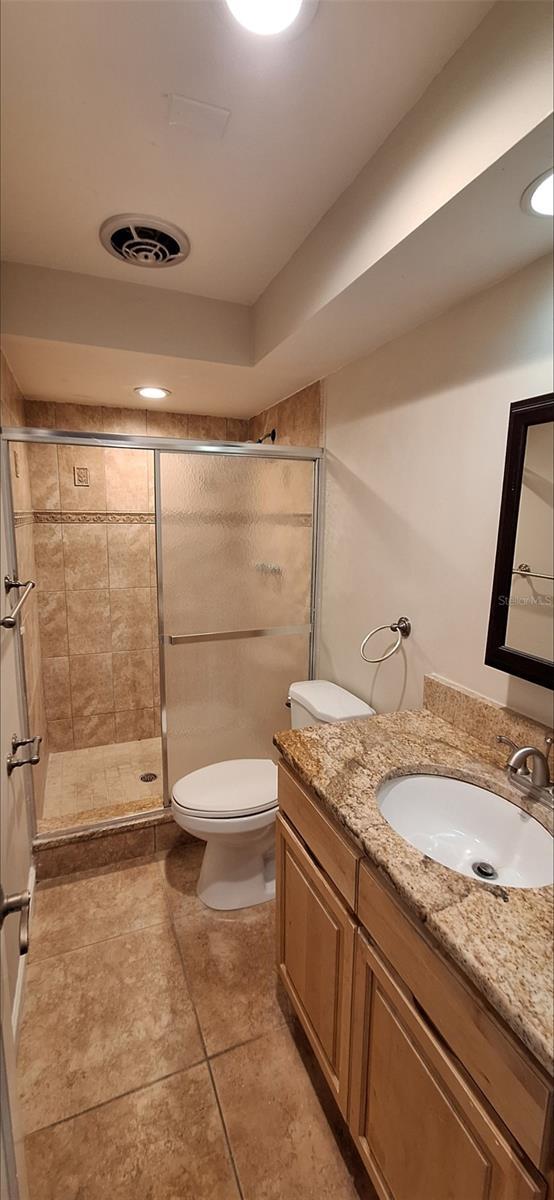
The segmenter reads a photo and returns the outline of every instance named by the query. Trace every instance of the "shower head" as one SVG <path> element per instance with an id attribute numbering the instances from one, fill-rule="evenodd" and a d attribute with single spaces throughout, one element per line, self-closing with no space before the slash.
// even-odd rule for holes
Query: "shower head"
<path id="1" fill-rule="evenodd" d="M 267 440 L 270 439 L 273 444 L 277 436 L 275 427 L 273 429 L 262 437 L 257 439 L 257 444 L 261 444 Z"/>

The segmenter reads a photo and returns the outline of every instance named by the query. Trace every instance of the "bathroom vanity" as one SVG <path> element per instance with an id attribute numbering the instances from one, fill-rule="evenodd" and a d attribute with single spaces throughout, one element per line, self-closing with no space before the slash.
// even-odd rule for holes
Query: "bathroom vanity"
<path id="1" fill-rule="evenodd" d="M 425 709 L 332 726 L 286 732 L 275 739 L 284 757 L 279 769 L 279 814 L 277 822 L 277 953 L 279 973 L 381 1200 L 552 1200 L 552 887 L 507 889 L 472 880 L 439 864 L 408 844 L 382 817 L 376 797 L 383 778 L 417 772 L 469 779 L 514 800 L 494 749 L 487 760 L 482 742 Z"/>

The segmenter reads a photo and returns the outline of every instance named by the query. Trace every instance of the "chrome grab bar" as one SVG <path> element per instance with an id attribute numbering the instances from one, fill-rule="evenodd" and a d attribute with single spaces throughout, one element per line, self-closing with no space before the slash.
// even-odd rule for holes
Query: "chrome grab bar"
<path id="1" fill-rule="evenodd" d="M 14 628 L 16 624 L 16 619 L 25 601 L 32 590 L 36 586 L 35 581 L 31 580 L 21 582 L 8 576 L 4 576 L 4 585 L 7 595 L 14 588 L 23 588 L 24 589 L 11 613 L 3 617 L 0 621 L 1 626 L 7 628 Z"/>
<path id="2" fill-rule="evenodd" d="M 176 645 L 190 643 L 210 642 L 278 636 L 289 636 L 307 634 L 313 630 L 310 623 L 302 625 L 286 626 L 240 630 L 187 634 L 171 634 L 168 639 L 170 645 Z"/>
<path id="3" fill-rule="evenodd" d="M 382 662 L 394 655 L 401 645 L 402 639 L 410 636 L 411 630 L 411 623 L 409 619 L 405 617 L 400 617 L 397 621 L 389 625 L 384 625 L 377 627 L 370 631 L 361 644 L 360 651 L 361 656 L 367 663 L 374 664 Z M 381 657 L 373 659 L 368 658 L 364 652 L 366 646 L 368 642 L 376 633 L 386 629 L 398 634 L 397 640 L 392 648 Z"/>

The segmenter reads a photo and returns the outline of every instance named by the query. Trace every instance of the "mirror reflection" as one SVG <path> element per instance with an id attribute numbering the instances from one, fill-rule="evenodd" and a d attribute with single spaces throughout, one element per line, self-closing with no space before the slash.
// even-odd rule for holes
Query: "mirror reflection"
<path id="1" fill-rule="evenodd" d="M 549 660 L 554 658 L 554 610 L 553 587 L 554 563 L 554 422 L 546 422 L 528 426 L 511 581 L 510 595 L 506 598 L 509 608 L 506 638 L 506 645 L 513 649 Z"/>

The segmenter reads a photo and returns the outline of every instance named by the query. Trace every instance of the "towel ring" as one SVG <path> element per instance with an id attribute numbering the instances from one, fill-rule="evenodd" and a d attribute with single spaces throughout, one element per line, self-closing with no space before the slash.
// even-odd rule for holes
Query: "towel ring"
<path id="1" fill-rule="evenodd" d="M 400 617 L 397 621 L 389 625 L 385 625 L 374 628 L 364 639 L 360 648 L 360 653 L 365 662 L 373 664 L 382 662 L 394 655 L 399 648 L 403 638 L 408 638 L 411 632 L 411 623 L 409 619 L 405 617 Z M 366 646 L 368 642 L 376 633 L 386 629 L 399 633 L 397 639 L 394 645 L 387 653 L 380 657 L 375 659 L 368 658 L 364 652 Z"/>

